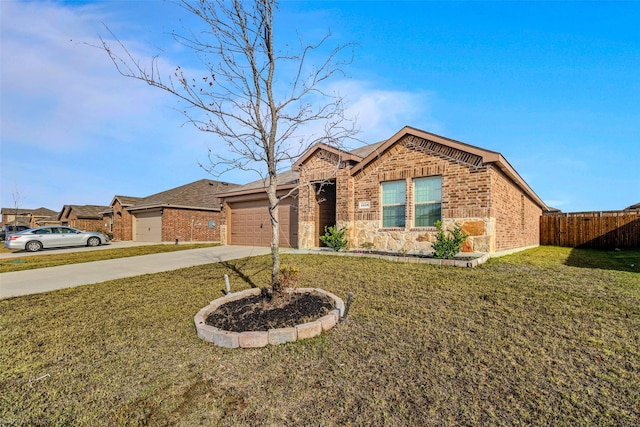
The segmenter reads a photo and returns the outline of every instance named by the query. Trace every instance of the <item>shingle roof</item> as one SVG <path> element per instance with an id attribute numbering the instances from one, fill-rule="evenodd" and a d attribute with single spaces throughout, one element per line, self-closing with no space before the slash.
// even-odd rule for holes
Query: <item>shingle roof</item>
<path id="1" fill-rule="evenodd" d="M 35 209 L 26 209 L 4 208 L 0 210 L 0 215 L 15 215 L 22 216 L 31 215 L 41 217 L 55 216 L 58 215 L 58 212 L 52 210 L 44 207 L 42 207 Z"/>
<path id="2" fill-rule="evenodd" d="M 640 202 L 638 203 L 637 203 L 626 208 L 623 210 L 635 210 L 640 209 Z"/>
<path id="3" fill-rule="evenodd" d="M 123 196 L 121 195 L 117 195 L 113 198 L 117 198 L 123 206 L 128 206 L 135 205 L 145 199 L 141 197 Z"/>
<path id="4" fill-rule="evenodd" d="M 260 179 L 244 185 L 238 186 L 227 192 L 221 193 L 218 195 L 222 197 L 227 197 L 230 195 L 234 195 L 248 193 L 259 193 L 261 189 L 266 192 L 266 189 L 268 185 L 266 179 Z M 277 174 L 277 178 L 278 188 L 295 186 L 297 184 L 299 177 L 299 171 L 290 170 Z"/>
<path id="5" fill-rule="evenodd" d="M 173 206 L 197 208 L 212 208 L 219 209 L 221 201 L 217 194 L 229 191 L 238 187 L 240 185 L 229 183 L 206 179 L 202 179 L 191 183 L 155 194 L 136 200 L 129 209 L 133 210 L 137 209 L 148 208 L 154 206 Z"/>
<path id="6" fill-rule="evenodd" d="M 58 214 L 58 212 L 52 210 L 47 208 L 41 207 L 37 209 L 36 209 L 31 212 L 32 215 L 37 216 L 54 216 Z"/>
<path id="7" fill-rule="evenodd" d="M 351 150 L 350 153 L 359 157 L 364 158 L 366 157 L 374 151 L 379 147 L 386 142 L 386 140 L 371 144 Z"/>
<path id="8" fill-rule="evenodd" d="M 73 211 L 78 219 L 101 219 L 102 217 L 101 212 L 109 208 L 108 206 L 90 205 L 65 205 L 62 210 L 58 215 L 58 219 L 61 219 L 66 213 L 66 217 L 68 217 L 70 212 Z"/>
<path id="9" fill-rule="evenodd" d="M 36 212 L 42 211 L 40 210 L 51 212 L 48 214 L 54 214 L 58 213 L 42 207 L 37 209 L 9 208 L 1 208 L 0 213 L 2 215 L 24 215 L 35 214 L 40 215 Z"/>

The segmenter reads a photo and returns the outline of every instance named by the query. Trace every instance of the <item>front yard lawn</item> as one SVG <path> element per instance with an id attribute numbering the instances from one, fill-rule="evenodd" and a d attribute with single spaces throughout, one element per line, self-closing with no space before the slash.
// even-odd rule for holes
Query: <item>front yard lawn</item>
<path id="1" fill-rule="evenodd" d="M 320 255 L 282 255 L 283 263 L 300 268 L 300 286 L 318 286 L 345 299 L 350 290 L 355 294 L 348 321 L 314 339 L 259 349 L 222 349 L 196 338 L 192 316 L 222 292 L 225 273 L 229 275 L 234 292 L 248 287 L 247 279 L 260 287 L 268 283 L 268 256 L 202 266 L 0 301 L 0 425 L 67 425 L 296 426 L 587 425 L 636 426 L 640 416 L 640 276 L 627 261 L 611 261 L 611 253 L 544 247 L 493 260 L 473 269 L 389 262 L 377 259 Z M 632 260 L 640 256 L 640 251 L 626 251 Z M 581 258 L 590 262 L 579 268 Z"/>

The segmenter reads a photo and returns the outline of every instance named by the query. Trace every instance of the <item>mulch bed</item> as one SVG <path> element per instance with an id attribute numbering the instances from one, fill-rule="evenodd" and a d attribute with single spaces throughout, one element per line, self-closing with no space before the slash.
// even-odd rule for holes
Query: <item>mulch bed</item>
<path id="1" fill-rule="evenodd" d="M 308 292 L 304 293 L 293 293 L 284 300 L 277 302 L 264 295 L 252 296 L 223 304 L 207 316 L 205 323 L 216 328 L 234 332 L 257 331 L 266 331 L 273 329 L 291 327 L 318 319 L 328 313 L 334 308 L 333 300 L 326 296 Z"/>

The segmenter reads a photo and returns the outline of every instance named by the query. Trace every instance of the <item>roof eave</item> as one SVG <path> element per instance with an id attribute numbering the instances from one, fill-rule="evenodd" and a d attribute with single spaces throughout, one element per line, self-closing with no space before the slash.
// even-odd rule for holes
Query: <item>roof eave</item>
<path id="1" fill-rule="evenodd" d="M 260 187 L 258 188 L 254 188 L 240 191 L 224 193 L 220 193 L 215 196 L 223 199 L 231 197 L 247 195 L 252 194 L 267 193 L 267 187 Z M 288 190 L 295 189 L 298 185 L 298 183 L 289 183 L 285 184 L 279 185 L 276 188 L 277 191 Z"/>
<path id="2" fill-rule="evenodd" d="M 180 205 L 176 205 L 165 203 L 156 203 L 158 204 L 137 205 L 131 206 L 124 209 L 131 212 L 146 210 L 168 208 L 181 209 L 196 210 L 215 211 L 219 211 L 221 210 L 220 206 L 211 207 L 211 206 L 206 207 L 200 206 Z"/>
<path id="3" fill-rule="evenodd" d="M 498 159 L 490 161 L 484 163 L 492 163 L 496 165 L 500 170 L 512 180 L 544 211 L 549 211 L 550 207 L 541 199 L 518 173 L 501 154 L 498 154 Z"/>

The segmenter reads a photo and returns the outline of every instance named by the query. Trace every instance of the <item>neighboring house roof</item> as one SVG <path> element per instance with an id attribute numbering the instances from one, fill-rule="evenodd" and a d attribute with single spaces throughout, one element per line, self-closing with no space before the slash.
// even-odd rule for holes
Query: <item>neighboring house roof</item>
<path id="1" fill-rule="evenodd" d="M 58 212 L 42 207 L 35 209 L 31 209 L 1 208 L 0 213 L 2 215 L 24 215 L 45 216 L 56 215 Z"/>
<path id="2" fill-rule="evenodd" d="M 623 209 L 626 211 L 629 210 L 636 210 L 640 209 L 640 202 Z"/>
<path id="3" fill-rule="evenodd" d="M 21 218 L 17 220 L 18 223 L 28 225 L 33 218 L 37 224 L 42 220 L 46 219 L 50 219 L 55 220 L 58 214 L 57 212 L 47 208 L 41 207 L 36 209 L 26 209 L 4 208 L 0 209 L 0 214 L 4 216 L 16 216 Z"/>
<path id="4" fill-rule="evenodd" d="M 132 206 L 141 201 L 145 198 L 137 197 L 119 195 L 115 195 L 109 206 L 105 209 L 100 212 L 102 214 L 113 214 L 113 207 L 115 202 L 118 201 L 122 207 L 126 208 Z"/>
<path id="5" fill-rule="evenodd" d="M 47 208 L 41 207 L 32 211 L 31 213 L 33 216 L 46 217 L 50 217 L 57 216 L 58 212 L 52 210 Z"/>
<path id="6" fill-rule="evenodd" d="M 0 212 L 1 215 L 27 215 L 31 213 L 33 209 L 26 209 L 6 208 L 2 208 Z"/>
<path id="7" fill-rule="evenodd" d="M 136 204 L 139 203 L 145 199 L 142 197 L 136 197 L 128 196 L 116 195 L 112 201 L 112 204 L 117 199 L 123 207 L 131 206 Z"/>
<path id="8" fill-rule="evenodd" d="M 219 210 L 221 205 L 221 200 L 217 194 L 239 187 L 238 184 L 224 182 L 206 179 L 202 179 L 188 184 L 142 198 L 138 198 L 122 196 L 115 196 L 120 200 L 121 204 L 131 211 L 149 209 L 161 207 L 175 207 L 205 210 Z"/>
<path id="9" fill-rule="evenodd" d="M 64 205 L 64 206 L 60 213 L 58 214 L 57 219 L 60 220 L 63 218 L 68 218 L 72 211 L 73 211 L 78 219 L 102 219 L 102 216 L 101 212 L 108 208 L 108 206 L 90 205 Z"/>

